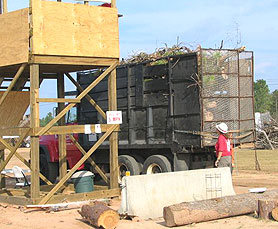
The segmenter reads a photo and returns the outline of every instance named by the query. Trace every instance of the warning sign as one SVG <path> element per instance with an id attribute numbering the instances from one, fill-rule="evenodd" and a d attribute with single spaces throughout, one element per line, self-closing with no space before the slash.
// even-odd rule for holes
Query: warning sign
<path id="1" fill-rule="evenodd" d="M 107 120 L 107 124 L 122 124 L 122 111 L 108 111 L 106 112 Z"/>

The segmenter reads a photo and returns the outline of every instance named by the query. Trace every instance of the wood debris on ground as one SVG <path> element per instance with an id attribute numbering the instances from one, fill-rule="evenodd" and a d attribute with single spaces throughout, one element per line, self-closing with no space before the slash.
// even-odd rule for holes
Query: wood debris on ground
<path id="1" fill-rule="evenodd" d="M 273 150 L 278 148 L 278 122 L 269 115 L 267 119 L 262 121 L 263 123 L 258 127 L 257 125 L 257 139 L 256 144 L 257 148 L 266 149 L 271 149 Z"/>

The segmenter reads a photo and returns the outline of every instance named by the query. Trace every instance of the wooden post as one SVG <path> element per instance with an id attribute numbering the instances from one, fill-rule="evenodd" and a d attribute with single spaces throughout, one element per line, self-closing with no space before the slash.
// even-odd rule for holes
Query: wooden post
<path id="1" fill-rule="evenodd" d="M 0 174 L 0 189 L 5 188 L 5 177 L 4 176 Z M 2 150 L 0 150 L 0 164 L 2 164 L 3 163 L 5 159 L 4 154 L 4 149 Z"/>
<path id="2" fill-rule="evenodd" d="M 2 7 L 3 7 L 2 11 L 3 13 L 7 13 L 8 12 L 7 1 L 8 0 L 3 0 L 2 3 Z"/>
<path id="3" fill-rule="evenodd" d="M 33 64 L 31 65 L 30 66 L 30 127 L 32 128 L 36 128 L 40 126 L 39 119 L 39 102 L 38 104 L 37 99 L 39 96 L 39 65 L 37 64 Z M 40 195 L 39 172 L 39 136 L 31 136 L 31 198 L 38 198 Z"/>
<path id="4" fill-rule="evenodd" d="M 117 125 L 112 125 L 106 132 L 91 148 L 75 165 L 71 169 L 56 185 L 40 202 L 39 204 L 45 204 L 61 187 L 72 175 L 92 154 L 103 142 L 117 127 Z"/>
<path id="5" fill-rule="evenodd" d="M 112 8 L 116 8 L 116 0 L 111 0 L 111 6 Z"/>
<path id="6" fill-rule="evenodd" d="M 110 142 L 110 187 L 111 189 L 116 188 L 118 188 L 118 178 L 119 174 L 118 163 L 118 134 L 117 132 L 113 132 L 110 136 L 109 140 Z M 108 81 L 108 88 L 109 110 L 112 111 L 116 111 L 117 109 L 117 101 L 116 80 L 116 69 L 114 69 L 109 76 Z"/>
<path id="7" fill-rule="evenodd" d="M 91 97 L 89 94 L 86 94 L 85 97 L 92 106 L 100 113 L 102 117 L 106 120 L 106 116 L 105 112 L 101 109 Z M 65 74 L 68 78 L 76 87 L 79 92 L 82 93 L 84 90 L 79 83 L 75 81 L 75 80 L 69 73 L 65 73 Z"/>
<path id="8" fill-rule="evenodd" d="M 66 175 L 67 171 L 66 149 L 66 135 L 63 134 L 58 136 L 59 140 L 59 173 L 60 179 L 62 178 Z M 58 98 L 64 98 L 65 92 L 64 94 L 65 89 L 64 82 L 64 75 L 62 74 L 58 74 L 57 85 L 57 89 Z M 63 103 L 58 103 L 58 112 L 60 112 L 65 108 L 65 104 Z M 59 121 L 59 126 L 64 126 L 65 124 L 65 116 L 63 116 Z"/>

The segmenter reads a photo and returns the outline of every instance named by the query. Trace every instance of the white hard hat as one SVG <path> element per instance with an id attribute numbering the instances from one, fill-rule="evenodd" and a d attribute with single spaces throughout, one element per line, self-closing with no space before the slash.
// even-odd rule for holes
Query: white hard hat
<path id="1" fill-rule="evenodd" d="M 220 132 L 225 134 L 226 133 L 228 132 L 228 127 L 225 123 L 221 123 L 217 125 L 216 124 L 216 129 L 220 131 Z"/>

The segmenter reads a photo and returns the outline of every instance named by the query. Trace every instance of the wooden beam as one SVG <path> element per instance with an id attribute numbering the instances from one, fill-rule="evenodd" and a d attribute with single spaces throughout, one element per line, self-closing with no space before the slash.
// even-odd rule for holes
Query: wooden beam
<path id="1" fill-rule="evenodd" d="M 118 161 L 118 134 L 117 132 L 113 132 L 110 136 L 109 140 L 110 142 L 110 188 L 118 188 L 119 184 L 118 183 L 119 174 Z M 112 111 L 116 111 L 117 109 L 117 105 L 116 76 L 116 70 L 113 70 L 109 76 L 108 83 L 108 96 L 109 110 Z"/>
<path id="2" fill-rule="evenodd" d="M 31 64 L 30 67 L 30 127 L 32 128 L 36 128 L 40 126 L 39 119 L 39 103 L 37 102 L 37 98 L 39 98 L 39 65 L 35 64 Z M 31 136 L 31 198 L 38 198 L 40 195 L 39 172 L 39 137 L 37 136 Z"/>
<path id="3" fill-rule="evenodd" d="M 112 8 L 116 8 L 116 0 L 111 0 L 111 6 Z"/>
<path id="4" fill-rule="evenodd" d="M 108 68 L 95 80 L 85 89 L 79 94 L 81 95 L 78 95 L 77 99 L 81 99 L 87 94 L 100 82 L 117 67 L 118 63 L 118 61 L 116 61 Z"/>
<path id="5" fill-rule="evenodd" d="M 38 133 L 36 135 L 40 136 L 45 134 L 54 124 L 60 120 L 60 118 L 62 118 L 71 108 L 75 106 L 75 105 L 76 104 L 72 103 L 70 104 L 66 107 L 53 119 L 44 127 L 42 129 L 41 127 Z"/>
<path id="6" fill-rule="evenodd" d="M 12 81 L 5 92 L 4 93 L 0 100 L 0 107 L 1 105 L 7 96 L 10 91 L 11 91 L 19 77 L 20 77 L 25 68 L 27 64 L 22 64 L 16 74 Z"/>
<path id="7" fill-rule="evenodd" d="M 19 147 L 28 134 L 27 130 L 23 135 L 21 135 L 18 141 L 15 146 L 16 147 L 13 147 L 11 151 L 5 160 L 1 165 L 0 168 L 0 172 L 2 172 L 4 168 L 5 168 L 7 164 L 16 152 Z M 0 137 L 0 142 L 5 145 L 6 141 L 1 138 Z"/>
<path id="8" fill-rule="evenodd" d="M 0 87 L 5 80 L 5 77 L 0 77 Z"/>
<path id="9" fill-rule="evenodd" d="M 2 203 L 6 203 L 16 205 L 22 205 L 24 206 L 29 204 L 33 204 L 33 203 L 32 199 L 24 197 L 25 196 L 6 196 L 0 195 L 0 202 Z"/>
<path id="10" fill-rule="evenodd" d="M 85 97 L 89 102 L 101 115 L 105 120 L 107 119 L 106 116 L 105 112 L 104 112 L 100 106 L 98 106 L 96 102 L 92 99 L 90 95 L 87 94 Z M 68 78 L 76 87 L 79 92 L 83 92 L 84 90 L 78 82 L 76 81 L 75 80 L 69 73 L 65 73 Z"/>
<path id="11" fill-rule="evenodd" d="M 3 0 L 3 13 L 8 13 L 7 0 Z"/>
<path id="12" fill-rule="evenodd" d="M 70 134 L 74 133 L 77 134 L 81 133 L 85 133 L 85 125 L 72 125 L 68 126 L 55 126 L 51 127 L 48 131 L 43 134 L 45 135 L 49 135 L 66 134 Z M 101 128 L 102 132 L 106 132 L 112 125 L 113 124 L 101 124 Z M 44 128 L 42 127 L 38 128 L 37 128 L 35 133 L 34 134 L 34 135 L 39 136 L 38 133 Z M 93 123 L 90 127 L 92 133 L 95 133 L 95 126 Z M 117 125 L 117 127 L 115 130 L 115 131 L 119 131 L 119 125 Z"/>
<path id="13" fill-rule="evenodd" d="M 66 144 L 66 135 L 64 134 L 60 134 L 58 137 L 59 157 L 59 172 L 60 180 L 66 175 L 67 171 L 67 160 L 66 155 L 67 157 Z M 57 83 L 57 94 L 59 99 L 64 99 L 65 95 L 64 91 L 65 91 L 64 75 L 63 74 L 59 74 L 58 76 Z M 59 102 L 58 105 L 58 112 L 62 111 L 65 107 L 65 103 L 63 102 L 64 103 Z M 65 116 L 63 116 L 59 121 L 59 126 L 64 126 L 65 124 Z"/>
<path id="14" fill-rule="evenodd" d="M 116 125 L 112 125 L 106 133 L 96 142 L 93 146 L 75 165 L 59 182 L 41 201 L 39 204 L 44 204 L 48 202 L 48 201 L 61 187 L 72 175 L 92 154 L 104 141 L 115 129 L 118 126 Z"/>
<path id="15" fill-rule="evenodd" d="M 88 159 L 89 162 L 96 171 L 98 172 L 105 182 L 105 183 L 109 184 L 109 180 L 102 170 L 99 167 L 93 160 L 90 156 Z M 69 136 L 71 140 L 83 155 L 86 155 L 86 151 L 83 148 L 72 135 L 69 135 Z"/>
<path id="16" fill-rule="evenodd" d="M 7 127 L 9 128 L 0 128 L 0 137 L 7 136 L 19 136 L 23 133 L 25 129 L 29 129 L 29 136 L 30 134 L 30 130 L 32 129 L 28 128 L 24 128 L 26 127 L 21 128 L 19 127 L 13 128 Z"/>
<path id="17" fill-rule="evenodd" d="M 31 170 L 31 168 L 30 163 L 19 154 L 20 153 L 15 152 L 15 156 L 21 161 Z M 49 185 L 53 185 L 52 184 L 44 175 L 40 173 L 39 175 L 42 180 Z M 1 141 L 1 142 L 8 150 L 12 151 L 14 149 L 5 141 Z"/>
<path id="18" fill-rule="evenodd" d="M 59 98 L 37 98 L 37 100 L 35 101 L 40 102 L 46 102 L 61 103 L 80 103 L 80 100 L 79 99 L 75 99 Z"/>
<path id="19" fill-rule="evenodd" d="M 92 68 L 95 66 L 102 66 L 106 67 L 111 65 L 112 64 L 116 61 L 118 61 L 118 59 L 112 58 L 108 58 L 88 57 L 71 57 L 67 56 L 67 57 L 56 56 L 52 56 L 42 55 L 44 56 L 36 55 L 32 55 L 30 61 L 30 63 L 42 64 L 46 64 L 69 65 L 79 65 L 92 66 Z"/>
<path id="20" fill-rule="evenodd" d="M 70 202 L 81 201 L 86 200 L 107 199 L 105 198 L 117 197 L 121 195 L 121 190 L 119 189 L 112 189 L 108 190 L 96 190 L 92 192 L 82 193 L 78 193 L 67 195 L 69 194 L 61 194 L 52 196 L 50 200 L 48 202 L 49 204 L 54 203 L 60 203 L 65 199 Z"/>
<path id="21" fill-rule="evenodd" d="M 0 189 L 2 189 L 6 187 L 5 176 L 0 173 Z M 2 164 L 5 160 L 5 159 L 4 155 L 5 157 L 4 149 L 2 150 L 0 150 L 0 165 L 2 165 Z"/>
<path id="22" fill-rule="evenodd" d="M 118 61 L 116 61 L 108 68 L 93 82 L 82 92 L 78 95 L 77 99 L 81 100 L 82 98 L 86 96 L 86 94 L 90 91 L 103 79 L 113 70 L 115 69 L 118 63 Z M 73 107 L 74 107 L 75 104 L 70 104 L 66 107 L 53 119 L 37 134 L 42 135 L 47 131 L 62 117 Z"/>
<path id="23" fill-rule="evenodd" d="M 29 187 L 25 187 L 25 189 L 9 188 L 3 189 L 5 190 L 0 190 L 0 195 L 15 196 L 28 196 L 30 193 Z M 29 195 L 29 197 L 31 196 Z"/>

